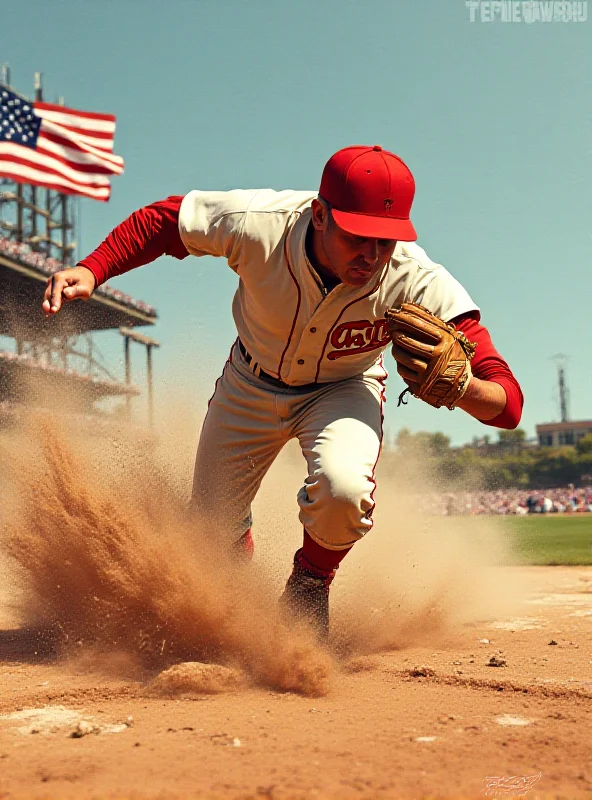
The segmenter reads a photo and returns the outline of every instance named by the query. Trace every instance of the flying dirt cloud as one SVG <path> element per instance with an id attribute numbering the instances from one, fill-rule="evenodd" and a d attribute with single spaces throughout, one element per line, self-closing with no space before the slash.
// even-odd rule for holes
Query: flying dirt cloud
<path id="1" fill-rule="evenodd" d="M 341 657 L 415 645 L 453 629 L 455 625 L 501 612 L 494 567 L 503 552 L 499 531 L 491 524 L 477 538 L 456 520 L 420 516 L 409 489 L 420 469 L 408 469 L 404 481 L 384 471 L 378 482 L 376 526 L 366 539 L 357 545 L 339 570 L 332 596 L 334 612 L 334 656 L 317 645 L 310 633 L 281 619 L 276 600 L 290 570 L 291 557 L 301 540 L 295 497 L 304 476 L 304 463 L 296 447 L 289 446 L 267 476 L 255 505 L 255 561 L 249 565 L 232 562 L 226 548 L 188 520 L 182 473 L 189 483 L 187 430 L 181 447 L 170 436 L 164 445 L 153 440 L 134 441 L 120 433 L 108 439 L 69 438 L 47 419 L 39 419 L 25 432 L 2 442 L 4 466 L 1 549 L 11 558 L 20 625 L 51 630 L 64 654 L 95 647 L 112 655 L 113 670 L 124 653 L 147 678 L 181 662 L 209 662 L 240 669 L 252 683 L 313 696 L 327 693 Z"/>
<path id="2" fill-rule="evenodd" d="M 146 453 L 118 461 L 109 472 L 103 450 L 100 469 L 91 466 L 93 448 L 86 444 L 86 460 L 46 421 L 29 433 L 32 443 L 28 453 L 11 452 L 5 460 L 13 465 L 11 478 L 18 496 L 3 515 L 3 548 L 19 567 L 22 580 L 21 624 L 48 628 L 58 634 L 63 649 L 82 644 L 130 654 L 145 668 L 157 671 L 179 661 L 210 661 L 242 668 L 257 683 L 310 695 L 325 694 L 330 684 L 332 661 L 306 631 L 285 626 L 274 603 L 246 566 L 231 563 L 222 550 L 191 526 L 182 504 Z"/>
<path id="3" fill-rule="evenodd" d="M 421 452 L 410 454 L 403 467 L 387 452 L 383 453 L 378 469 L 374 527 L 343 561 L 332 588 L 332 626 L 335 648 L 343 657 L 427 644 L 434 644 L 455 631 L 461 625 L 510 613 L 524 593 L 517 580 L 504 571 L 502 587 L 498 566 L 508 560 L 508 546 L 504 531 L 498 520 L 487 518 L 426 516 L 417 499 L 439 489 Z M 258 552 L 272 580 L 283 579 L 289 570 L 289 556 L 299 544 L 301 536 L 296 509 L 296 494 L 304 478 L 305 463 L 295 444 L 286 448 L 264 482 L 255 505 L 255 538 Z"/>

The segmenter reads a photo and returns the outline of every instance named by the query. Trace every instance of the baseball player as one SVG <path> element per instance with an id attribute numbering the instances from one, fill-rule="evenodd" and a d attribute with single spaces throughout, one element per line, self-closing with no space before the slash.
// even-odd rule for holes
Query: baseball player
<path id="1" fill-rule="evenodd" d="M 208 407 L 198 444 L 191 506 L 200 525 L 216 539 L 247 559 L 253 552 L 251 504 L 266 473 L 286 441 L 297 437 L 308 469 L 297 498 L 304 535 L 281 601 L 292 611 L 307 620 L 324 639 L 329 631 L 329 589 L 339 564 L 355 543 L 373 527 L 375 472 L 381 446 L 386 373 L 382 353 L 394 341 L 385 312 L 406 303 L 418 303 L 446 324 L 442 328 L 473 347 L 443 369 L 437 365 L 436 378 L 461 375 L 445 405 L 460 408 L 488 426 L 515 428 L 520 420 L 523 399 L 519 384 L 480 323 L 480 310 L 457 280 L 418 246 L 410 212 L 416 187 L 411 171 L 399 157 L 378 146 L 351 146 L 334 153 L 324 168 L 319 192 L 258 190 L 192 191 L 185 196 L 173 196 L 139 210 L 113 230 L 98 248 L 75 267 L 58 272 L 48 281 L 42 307 L 47 317 L 57 313 L 64 302 L 87 298 L 105 281 L 166 254 L 182 259 L 190 255 L 223 257 L 239 279 L 232 310 L 238 334 Z M 431 402 L 425 389 L 428 372 L 434 368 L 430 338 L 404 329 L 393 347 L 400 374 L 414 394 Z"/>

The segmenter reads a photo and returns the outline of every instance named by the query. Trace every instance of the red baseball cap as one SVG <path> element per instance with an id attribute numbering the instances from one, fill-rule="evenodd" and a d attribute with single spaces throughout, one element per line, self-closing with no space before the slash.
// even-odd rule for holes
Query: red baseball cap
<path id="1" fill-rule="evenodd" d="M 333 217 L 337 225 L 347 232 L 363 237 L 415 241 L 417 234 L 409 218 L 415 191 L 415 182 L 411 171 L 399 157 L 377 145 L 373 146 L 356 145 L 341 149 L 330 158 L 324 168 L 319 192 L 320 196 L 331 204 Z"/>

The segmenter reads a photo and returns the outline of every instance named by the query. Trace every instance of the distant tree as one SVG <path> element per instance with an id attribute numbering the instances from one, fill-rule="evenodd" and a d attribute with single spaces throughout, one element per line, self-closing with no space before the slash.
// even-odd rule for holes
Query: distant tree
<path id="1" fill-rule="evenodd" d="M 438 456 L 446 455 L 450 448 L 450 438 L 441 432 L 432 433 L 430 440 L 429 447 L 433 455 Z"/>
<path id="2" fill-rule="evenodd" d="M 582 438 L 577 441 L 575 446 L 577 452 L 581 455 L 585 454 L 592 453 L 592 434 L 588 434 Z"/>
<path id="3" fill-rule="evenodd" d="M 513 430 L 500 429 L 498 432 L 498 443 L 502 446 L 516 446 L 522 444 L 526 438 L 526 433 L 522 428 L 517 428 Z"/>
<path id="4" fill-rule="evenodd" d="M 441 432 L 434 433 L 423 431 L 412 433 L 405 427 L 398 432 L 395 441 L 397 448 L 402 451 L 413 449 L 426 455 L 439 457 L 445 455 L 450 449 L 450 438 Z"/>
<path id="5" fill-rule="evenodd" d="M 410 431 L 407 427 L 402 427 L 398 432 L 395 439 L 395 444 L 398 449 L 403 450 L 409 447 L 413 439 L 413 436 Z"/>

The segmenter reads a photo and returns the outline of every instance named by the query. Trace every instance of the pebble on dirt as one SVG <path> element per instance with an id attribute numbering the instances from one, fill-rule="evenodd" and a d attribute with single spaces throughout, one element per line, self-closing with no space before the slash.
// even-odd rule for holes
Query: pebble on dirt
<path id="1" fill-rule="evenodd" d="M 496 667 L 506 667 L 507 663 L 506 659 L 500 655 L 492 655 L 487 663 L 487 666 Z"/>
<path id="2" fill-rule="evenodd" d="M 245 678 L 239 671 L 215 664 L 209 664 L 197 662 L 187 662 L 175 665 L 157 675 L 150 685 L 152 689 L 161 694 L 173 695 L 182 693 L 187 694 L 195 693 L 212 694 L 236 689 L 244 683 Z"/>
<path id="3" fill-rule="evenodd" d="M 88 735 L 93 734 L 98 734 L 100 731 L 100 727 L 88 721 L 82 720 L 77 725 L 74 731 L 70 734 L 70 738 L 81 738 Z"/>
<path id="4" fill-rule="evenodd" d="M 408 672 L 411 677 L 435 677 L 436 673 L 433 669 L 425 665 L 421 665 L 415 667 Z"/>

